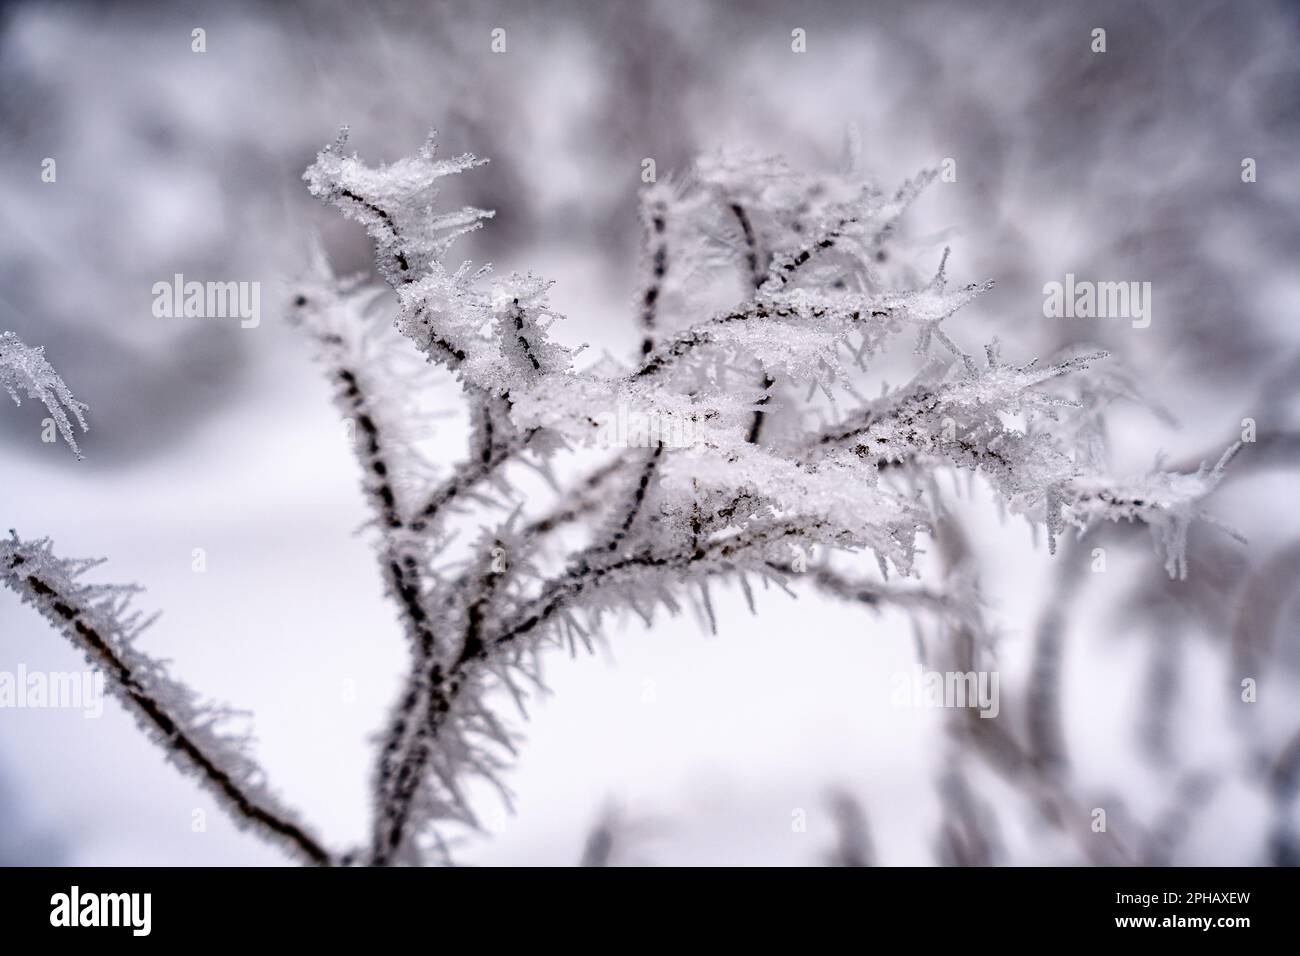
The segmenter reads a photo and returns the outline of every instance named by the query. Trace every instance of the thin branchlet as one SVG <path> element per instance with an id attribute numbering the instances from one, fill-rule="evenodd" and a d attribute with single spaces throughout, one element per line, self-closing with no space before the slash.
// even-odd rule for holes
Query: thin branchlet
<path id="1" fill-rule="evenodd" d="M 756 291 L 761 288 L 766 279 L 766 271 L 761 264 L 761 254 L 755 229 L 748 213 L 740 202 L 732 201 L 728 207 L 738 222 L 742 233 L 744 253 L 744 260 L 751 286 Z M 761 437 L 767 414 L 761 407 L 754 411 L 746 438 L 747 443 L 757 444 Z M 756 405 L 767 405 L 771 399 L 770 391 L 776 382 L 768 373 L 763 372 L 760 384 L 762 395 L 756 401 Z"/>
<path id="2" fill-rule="evenodd" d="M 667 231 L 669 208 L 667 200 L 656 193 L 654 198 L 646 200 L 643 216 L 645 221 L 643 228 L 647 276 L 640 301 L 640 323 L 643 334 L 641 349 L 643 355 L 649 354 L 654 348 L 658 313 L 670 264 Z"/>

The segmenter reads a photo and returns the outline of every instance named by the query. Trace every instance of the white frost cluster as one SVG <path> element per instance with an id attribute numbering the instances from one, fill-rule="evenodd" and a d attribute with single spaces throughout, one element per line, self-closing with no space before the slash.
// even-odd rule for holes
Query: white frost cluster
<path id="1" fill-rule="evenodd" d="M 1238 442 L 1229 447 L 1212 467 L 1204 462 L 1197 471 L 1189 474 L 1155 471 L 1145 476 L 1109 482 L 1096 478 L 1080 478 L 1072 481 L 1064 488 L 1062 519 L 1082 531 L 1101 521 L 1141 521 L 1149 526 L 1156 552 L 1164 557 L 1166 571 L 1172 579 L 1186 579 L 1188 572 L 1186 553 L 1188 530 L 1194 520 L 1200 519 L 1218 525 L 1217 521 L 1203 511 L 1200 503 L 1221 481 L 1225 467 L 1243 446 Z M 1234 531 L 1224 528 L 1232 536 L 1242 540 Z"/>
<path id="2" fill-rule="evenodd" d="M 89 430 L 84 416 L 87 406 L 74 398 L 71 391 L 44 356 L 44 348 L 27 346 L 13 332 L 0 332 L 0 387 L 4 388 L 17 404 L 21 404 L 22 394 L 43 403 L 49 411 L 62 437 L 80 459 L 80 450 L 76 442 L 72 419 L 79 425 L 83 432 Z"/>
<path id="3" fill-rule="evenodd" d="M 376 245 L 378 266 L 389 283 L 398 284 L 423 273 L 432 262 L 438 261 L 456 238 L 479 227 L 493 212 L 467 207 L 447 213 L 434 213 L 433 203 L 438 194 L 437 181 L 487 162 L 468 154 L 444 160 L 436 159 L 433 134 L 417 155 L 373 170 L 344 153 L 349 131 L 344 126 L 334 144 L 322 151 L 304 176 L 313 195 L 337 206 L 347 217 L 361 223 Z"/>

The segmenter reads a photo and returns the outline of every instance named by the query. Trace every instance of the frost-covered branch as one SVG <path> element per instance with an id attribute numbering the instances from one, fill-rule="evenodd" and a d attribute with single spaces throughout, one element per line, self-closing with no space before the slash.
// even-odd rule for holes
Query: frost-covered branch
<path id="1" fill-rule="evenodd" d="M 75 438 L 73 419 L 83 432 L 89 429 L 84 416 L 88 406 L 74 398 L 70 389 L 45 358 L 43 348 L 26 346 L 13 332 L 0 332 L 0 385 L 19 406 L 24 395 L 45 405 L 54 421 L 60 434 L 77 456 L 82 457 Z"/>
<path id="2" fill-rule="evenodd" d="M 411 531 L 402 487 L 416 482 L 427 470 L 415 449 L 418 419 L 406 395 L 415 378 L 399 369 L 401 355 L 393 355 L 393 345 L 402 339 L 369 319 L 377 300 L 377 291 L 334 276 L 320 249 L 316 249 L 310 274 L 301 279 L 289 320 L 304 330 L 315 346 L 317 361 L 323 366 L 333 388 L 335 402 L 348 426 L 354 452 L 362 470 L 362 483 L 380 535 L 379 561 L 388 592 L 393 598 L 411 644 L 417 648 L 431 646 L 435 639 L 426 607 L 423 541 Z"/>
<path id="3" fill-rule="evenodd" d="M 639 355 L 587 363 L 550 333 L 561 317 L 547 302 L 548 282 L 528 274 L 494 278 L 489 267 L 443 264 L 451 241 L 486 218 L 481 210 L 433 211 L 432 183 L 479 165 L 471 155 L 439 162 L 430 143 L 413 158 L 375 169 L 342 152 L 342 137 L 306 173 L 312 192 L 364 224 L 376 245 L 376 265 L 398 297 L 396 328 L 426 360 L 458 378 L 471 415 L 470 455 L 444 478 L 428 482 L 397 515 L 402 529 L 436 546 L 449 513 L 477 512 L 483 529 L 473 555 L 451 574 L 430 571 L 421 603 L 438 638 L 419 647 L 380 752 L 371 860 L 379 864 L 419 858 L 418 844 L 441 850 L 437 821 L 472 823 L 464 781 L 477 774 L 494 781 L 514 738 L 483 701 L 493 689 L 506 689 L 522 705 L 546 645 L 587 645 L 607 612 L 630 609 L 649 621 L 658 606 L 676 612 L 684 596 L 711 619 L 710 579 L 788 581 L 791 549 L 865 552 L 875 557 L 883 581 L 848 578 L 823 561 L 811 579 L 825 593 L 872 606 L 890 605 L 947 622 L 970 638 L 978 598 L 952 583 L 943 591 L 884 579 L 913 576 L 919 538 L 934 534 L 942 506 L 933 476 L 944 470 L 978 472 L 1009 511 L 1046 530 L 1049 547 L 1064 529 L 1124 518 L 1149 523 L 1171 574 L 1183 574 L 1186 527 L 1227 462 L 1192 476 L 1160 472 L 1139 484 L 1107 476 L 1099 451 L 1100 353 L 1007 365 L 994 342 L 980 365 L 958 345 L 944 324 L 991 284 L 948 287 L 946 250 L 932 279 L 918 285 L 881 266 L 901 216 L 936 174 L 929 170 L 888 194 L 852 173 L 808 177 L 771 158 L 710 156 L 678 183 L 652 186 L 642 196 L 644 278 L 636 309 L 643 335 Z M 553 460 L 570 451 L 610 445 L 610 420 L 634 422 L 640 436 L 616 435 L 614 458 L 531 517 L 507 484 L 512 464 L 535 466 L 550 480 Z M 859 388 L 872 360 L 904 337 L 913 341 L 922 366 L 912 381 L 864 401 Z M 718 312 L 700 314 L 705 292 L 740 277 L 741 300 Z M 1024 767 L 1031 758 L 1008 736 L 1000 749 L 1012 765 Z"/>
<path id="4" fill-rule="evenodd" d="M 255 830 L 307 862 L 326 866 L 337 860 L 267 787 L 263 771 L 247 752 L 247 741 L 220 729 L 234 715 L 228 710 L 199 702 L 191 690 L 169 676 L 164 665 L 136 648 L 136 639 L 149 623 L 130 607 L 135 587 L 96 585 L 82 580 L 86 572 L 102 562 L 58 558 L 49 539 L 23 540 L 12 530 L 8 540 L 0 541 L 0 580 L 83 652 L 88 662 L 105 676 L 106 684 L 173 763 L 202 782 L 240 827 Z M 26 347 L 14 334 L 0 335 L 0 382 L 18 402 L 20 389 L 47 406 L 65 440 L 80 457 L 68 413 L 85 432 L 84 404 L 78 401 L 43 356 L 43 349 Z"/>
<path id="5" fill-rule="evenodd" d="M 90 584 L 82 580 L 84 573 L 101 562 L 57 558 L 49 540 L 24 541 L 13 531 L 9 540 L 0 543 L 0 579 L 78 647 L 91 665 L 105 675 L 107 685 L 175 765 L 198 778 L 240 826 L 256 830 L 312 864 L 330 865 L 334 858 L 288 808 L 283 807 L 266 786 L 263 772 L 245 751 L 245 742 L 220 731 L 230 712 L 198 703 L 190 690 L 170 677 L 162 664 L 148 657 L 134 645 L 140 632 L 148 623 L 129 607 L 136 588 Z"/>
<path id="6" fill-rule="evenodd" d="M 409 282 L 440 258 L 455 239 L 479 227 L 493 212 L 467 207 L 444 214 L 434 214 L 431 206 L 438 193 L 437 182 L 446 177 L 486 163 L 468 154 L 446 160 L 437 159 L 433 134 L 416 156 L 372 170 L 342 152 L 349 134 L 344 126 L 334 145 L 323 151 L 305 175 L 312 194 L 337 206 L 347 217 L 361 223 L 375 243 L 377 264 L 384 278 L 394 286 Z"/>

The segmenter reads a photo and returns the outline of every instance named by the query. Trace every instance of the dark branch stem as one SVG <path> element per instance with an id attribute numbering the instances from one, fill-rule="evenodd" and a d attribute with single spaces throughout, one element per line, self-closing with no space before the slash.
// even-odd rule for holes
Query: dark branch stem
<path id="1" fill-rule="evenodd" d="M 395 244 L 399 241 L 401 237 L 391 216 L 387 211 L 349 189 L 341 187 L 339 195 L 356 203 L 379 216 L 387 229 Z M 392 256 L 399 270 L 403 274 L 400 282 L 395 284 L 403 284 L 410 281 L 409 270 L 409 263 L 404 253 L 398 250 Z"/>
<path id="2" fill-rule="evenodd" d="M 644 334 L 641 351 L 643 355 L 648 355 L 654 348 L 654 329 L 657 323 L 658 305 L 662 295 L 663 287 L 669 264 L 666 236 L 667 206 L 663 201 L 655 201 L 647 211 L 646 236 L 649 252 L 649 268 L 650 276 L 642 296 L 640 320 Z"/>
<path id="3" fill-rule="evenodd" d="M 751 286 L 756 293 L 766 280 L 766 272 L 760 263 L 761 255 L 755 230 L 748 214 L 743 206 L 737 202 L 732 202 L 729 208 L 740 224 L 745 244 L 745 257 Z M 746 439 L 749 444 L 759 443 L 767 412 L 759 408 L 754 413 Z M 775 383 L 771 376 L 764 371 L 761 381 L 761 387 L 764 394 L 755 404 L 766 405 L 771 400 L 770 390 Z"/>
<path id="4" fill-rule="evenodd" d="M 471 457 L 457 466 L 452 475 L 442 482 L 428 497 L 425 502 L 413 515 L 409 524 L 412 531 L 427 532 L 434 527 L 443 509 L 479 482 L 485 480 L 515 455 L 524 450 L 538 433 L 539 429 L 533 428 L 521 433 L 510 431 L 502 438 L 502 416 L 508 424 L 508 398 L 481 395 L 478 437 L 475 450 Z M 499 404 L 504 404 L 505 409 L 493 407 Z"/>

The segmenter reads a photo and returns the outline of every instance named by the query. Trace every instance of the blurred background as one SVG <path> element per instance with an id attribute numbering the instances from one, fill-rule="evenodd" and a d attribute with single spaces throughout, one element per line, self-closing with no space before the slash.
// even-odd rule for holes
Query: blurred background
<path id="1" fill-rule="evenodd" d="M 0 409 L 0 527 L 52 538 L 63 555 L 108 557 L 97 580 L 145 584 L 142 605 L 165 613 L 141 642 L 200 692 L 248 711 L 271 783 L 337 847 L 365 838 L 372 742 L 396 690 L 406 651 L 364 537 L 359 477 L 323 378 L 277 307 L 318 233 L 343 273 L 372 268 L 363 232 L 308 196 L 300 173 L 344 123 L 367 163 L 409 155 L 435 127 L 443 150 L 492 158 L 448 188 L 441 202 L 495 208 L 496 218 L 451 254 L 552 278 L 562 340 L 625 355 L 636 343 L 637 198 L 643 157 L 664 174 L 722 146 L 782 155 L 811 172 L 837 168 L 847 134 L 861 142 L 863 166 L 886 189 L 950 157 L 957 179 L 931 186 L 908 215 L 901 245 L 930 271 L 948 244 L 953 281 L 998 283 L 947 325 L 970 352 L 998 336 L 1008 361 L 1024 362 L 1074 342 L 1109 348 L 1148 402 L 1114 407 L 1109 441 L 1118 473 L 1144 472 L 1161 455 L 1182 468 L 1216 457 L 1253 418 L 1258 430 L 1208 509 L 1249 540 L 1242 546 L 1205 523 L 1192 528 L 1189 580 L 1169 582 L 1142 529 L 1106 528 L 1051 558 L 1021 522 L 1004 521 L 979 482 L 961 496 L 960 516 L 998 632 L 1003 716 L 1024 739 L 1056 741 L 1052 767 L 1010 775 L 954 741 L 944 712 L 893 707 L 891 677 L 916 666 L 908 618 L 835 604 L 814 591 L 760 593 L 755 617 L 737 592 L 717 595 L 718 635 L 688 617 L 617 627 L 598 656 L 550 661 L 551 697 L 534 703 L 515 770 L 516 813 L 484 804 L 488 834 L 466 840 L 464 863 L 820 864 L 829 862 L 1066 864 L 1102 861 L 1041 796 L 1048 775 L 1146 861 L 1185 864 L 1296 863 L 1300 761 L 1300 519 L 1295 508 L 1300 426 L 1300 7 L 1267 2 L 976 3 L 424 3 L 368 0 L 344 3 L 5 3 L 0 9 L 0 326 L 39 346 L 91 411 L 84 461 L 41 439 L 41 407 Z M 98 721 L 69 710 L 0 710 L 0 864 L 284 864 L 282 855 L 235 828 L 111 703 Z M 1152 282 L 1152 325 L 1043 318 L 1043 283 L 1078 277 Z M 262 283 L 262 324 L 155 319 L 151 286 L 173 277 Z M 0 592 L 0 670 L 76 671 L 78 656 L 11 594 Z M 435 438 L 447 462 L 464 453 L 464 432 L 450 419 Z M 1030 702 L 1051 674 L 1054 727 Z M 1075 574 L 1096 546 L 1107 547 L 1106 574 Z M 1257 702 L 1240 700 L 1244 677 L 1257 680 Z M 793 29 L 806 30 L 807 52 L 791 52 Z M 1106 30 L 1106 52 L 1092 52 L 1094 28 Z"/>

